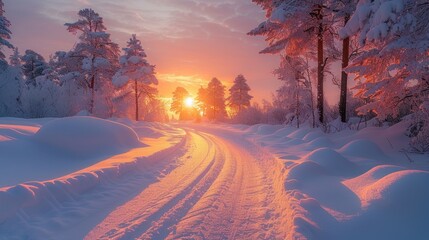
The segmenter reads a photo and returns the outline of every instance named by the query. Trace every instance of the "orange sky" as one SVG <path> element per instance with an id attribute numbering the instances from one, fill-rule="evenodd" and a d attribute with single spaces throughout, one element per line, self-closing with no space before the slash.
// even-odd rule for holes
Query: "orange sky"
<path id="1" fill-rule="evenodd" d="M 5 0 L 6 15 L 12 23 L 13 37 L 12 41 L 22 52 L 26 49 L 32 49 L 47 57 L 57 50 L 68 50 L 72 48 L 77 39 L 67 31 L 63 24 L 77 20 L 77 12 L 82 8 L 88 7 L 92 8 L 104 18 L 108 31 L 112 35 L 112 39 L 123 47 L 131 34 L 136 33 L 141 40 L 148 55 L 149 62 L 157 66 L 158 77 L 160 82 L 159 89 L 161 97 L 170 97 L 175 87 L 182 86 L 194 94 L 201 84 L 205 86 L 212 77 L 217 77 L 228 87 L 237 74 L 244 74 L 248 81 L 256 100 L 271 99 L 271 93 L 275 91 L 280 83 L 271 73 L 278 64 L 278 56 L 262 55 L 257 53 L 266 45 L 262 38 L 246 36 L 246 33 L 261 22 L 264 18 L 264 13 L 254 4 L 249 0 L 128 0 L 120 1 L 108 0 Z"/>
<path id="2" fill-rule="evenodd" d="M 148 56 L 149 63 L 157 65 L 159 84 L 158 88 L 162 98 L 171 98 L 172 93 L 177 86 L 185 87 L 193 95 L 201 85 L 205 86 L 212 77 L 216 77 L 229 87 L 237 74 L 243 74 L 248 80 L 254 100 L 259 102 L 263 99 L 271 100 L 271 95 L 281 84 L 271 72 L 279 65 L 279 56 L 257 54 L 267 45 L 263 38 L 247 36 L 247 32 L 258 25 L 264 18 L 264 12 L 250 0 L 83 0 L 4 0 L 6 16 L 12 23 L 13 38 L 11 42 L 23 52 L 27 49 L 33 49 L 46 57 L 58 50 L 70 50 L 78 39 L 66 31 L 64 23 L 77 21 L 77 11 L 83 8 L 91 7 L 102 16 L 113 40 L 123 48 L 132 33 L 136 33 L 141 40 Z M 328 87 L 326 98 L 330 104 L 336 104 L 339 97 L 339 89 Z"/>

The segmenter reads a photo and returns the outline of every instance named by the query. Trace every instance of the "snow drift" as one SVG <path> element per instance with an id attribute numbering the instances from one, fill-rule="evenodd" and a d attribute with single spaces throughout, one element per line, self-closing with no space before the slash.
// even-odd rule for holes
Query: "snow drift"
<path id="1" fill-rule="evenodd" d="M 113 121 L 89 117 L 71 117 L 62 119 L 36 120 L 0 119 L 0 135 L 8 136 L 8 140 L 0 141 L 0 162 L 3 171 L 13 171 L 8 175 L 0 175 L 0 224 L 11 219 L 20 218 L 21 214 L 41 213 L 54 209 L 65 201 L 73 199 L 82 194 L 103 184 L 110 183 L 136 169 L 145 169 L 149 166 L 156 166 L 162 162 L 164 154 L 170 154 L 177 151 L 185 142 L 184 131 L 161 124 L 152 124 L 141 122 L 131 122 L 123 120 Z M 147 140 L 153 145 L 149 146 L 139 141 L 139 138 Z M 5 185 L 5 183 L 18 181 L 18 184 Z M 67 159 L 59 160 L 67 154 Z M 32 172 L 41 175 L 36 177 Z M 58 177 L 53 177 L 57 174 L 63 174 Z M 6 151 L 8 147 L 11 151 Z"/>
<path id="2" fill-rule="evenodd" d="M 50 122 L 41 127 L 38 132 L 34 135 L 34 140 L 53 149 L 62 150 L 70 154 L 80 156 L 90 156 L 99 154 L 106 151 L 110 153 L 115 152 L 121 152 L 128 149 L 134 148 L 139 146 L 143 146 L 134 130 L 127 126 L 116 122 L 90 117 L 79 117 L 72 117 L 57 119 Z"/>
<path id="3" fill-rule="evenodd" d="M 332 134 L 326 134 L 317 129 L 305 128 L 298 129 L 287 126 L 274 132 L 258 130 L 270 127 L 249 127 L 243 131 L 261 146 L 269 149 L 283 164 L 284 187 L 286 194 L 286 202 L 291 216 L 289 220 L 289 235 L 291 239 L 406 239 L 429 239 L 429 229 L 427 228 L 429 220 L 429 190 L 427 186 L 429 175 L 428 155 L 406 154 L 397 150 L 407 148 L 407 140 L 404 133 L 408 125 L 401 123 L 388 128 L 369 128 L 358 131 L 349 130 Z"/>

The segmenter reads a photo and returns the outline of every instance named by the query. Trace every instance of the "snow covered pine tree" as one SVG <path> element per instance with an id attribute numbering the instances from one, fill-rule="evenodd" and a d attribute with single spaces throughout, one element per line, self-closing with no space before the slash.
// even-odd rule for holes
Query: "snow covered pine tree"
<path id="1" fill-rule="evenodd" d="M 244 109 L 250 106 L 250 100 L 254 97 L 249 94 L 250 88 L 247 83 L 247 81 L 244 76 L 240 74 L 235 78 L 233 86 L 229 89 L 230 95 L 227 99 L 229 105 L 233 113 L 233 115 L 235 115 L 239 113 Z"/>
<path id="2" fill-rule="evenodd" d="M 20 98 L 21 92 L 22 75 L 21 71 L 20 66 L 9 66 L 6 60 L 6 57 L 3 51 L 4 47 L 11 49 L 13 49 L 13 45 L 8 41 L 11 37 L 11 33 L 10 29 L 11 24 L 9 20 L 4 16 L 4 4 L 2 0 L 0 0 L 0 116 L 19 116 L 21 106 L 21 102 Z"/>
<path id="3" fill-rule="evenodd" d="M 363 53 L 353 61 L 348 71 L 356 74 L 364 82 L 356 87 L 359 91 L 358 95 L 364 98 L 368 98 L 372 101 L 357 109 L 363 114 L 369 111 L 374 111 L 379 119 L 384 120 L 388 118 L 399 118 L 410 113 L 425 114 L 426 104 L 429 100 L 429 13 L 429 2 L 425 0 L 360 0 L 355 11 L 350 20 L 340 32 L 340 36 L 344 38 L 358 34 L 360 42 L 363 47 Z M 415 124 L 422 124 L 421 131 L 429 132 L 424 128 L 429 128 L 429 119 Z M 419 116 L 413 119 L 421 119 Z"/>
<path id="4" fill-rule="evenodd" d="M 155 75 L 155 65 L 150 65 L 146 59 L 147 55 L 145 54 L 144 50 L 141 45 L 141 41 L 137 39 L 136 35 L 134 33 L 127 44 L 127 47 L 123 49 L 125 54 L 120 57 L 120 68 L 113 77 L 112 81 L 114 85 L 119 88 L 122 88 L 131 83 L 135 86 L 133 86 L 135 105 L 135 118 L 137 122 L 140 118 L 139 117 L 139 101 L 141 96 L 145 93 L 144 89 L 146 89 L 152 85 L 157 85 L 158 81 Z"/>
<path id="5" fill-rule="evenodd" d="M 225 87 L 217 78 L 213 78 L 209 83 L 207 88 L 206 91 L 206 97 L 207 111 L 208 109 L 207 115 L 209 119 L 218 120 L 220 120 L 226 117 L 227 113 L 226 114 L 225 93 Z"/>
<path id="6" fill-rule="evenodd" d="M 84 86 L 90 90 L 90 95 L 89 112 L 94 114 L 95 100 L 96 96 L 94 92 L 99 91 L 99 94 L 108 93 L 112 91 L 111 82 L 112 77 L 116 72 L 119 66 L 118 60 L 120 51 L 118 45 L 112 42 L 109 34 L 105 32 L 106 28 L 102 17 L 91 9 L 83 9 L 78 12 L 79 20 L 73 23 L 66 23 L 65 25 L 68 31 L 74 34 L 80 32 L 79 41 L 71 52 L 70 57 L 76 58 L 76 61 L 82 61 L 80 72 Z M 107 101 L 102 102 L 108 102 L 109 96 L 97 96 Z"/>

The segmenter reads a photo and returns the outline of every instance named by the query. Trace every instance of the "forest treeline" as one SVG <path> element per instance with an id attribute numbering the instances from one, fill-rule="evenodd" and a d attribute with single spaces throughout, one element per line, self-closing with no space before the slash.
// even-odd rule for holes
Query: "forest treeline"
<path id="1" fill-rule="evenodd" d="M 139 120 L 164 121 L 168 119 L 167 108 L 178 114 L 181 119 L 199 119 L 203 118 L 249 124 L 264 123 L 319 127 L 328 132 L 376 124 L 382 126 L 404 121 L 411 122 L 408 134 L 411 138 L 412 147 L 418 151 L 429 151 L 429 2 L 425 0 L 301 0 L 252 0 L 266 12 L 266 20 L 248 33 L 251 35 L 264 36 L 268 45 L 261 53 L 281 55 L 281 63 L 273 72 L 283 85 L 274 93 L 271 101 L 264 101 L 260 104 L 251 102 L 250 88 L 244 76 L 238 75 L 229 91 L 216 77 L 198 90 L 195 107 L 184 108 L 184 99 L 190 95 L 185 88 L 179 87 L 172 93 L 173 102 L 169 107 L 157 97 L 155 66 L 150 64 L 140 42 L 135 35 L 130 36 L 127 46 L 121 50 L 118 45 L 112 41 L 101 16 L 91 9 L 84 9 L 78 12 L 76 22 L 66 23 L 64 29 L 79 37 L 78 41 L 70 51 L 57 51 L 47 60 L 33 50 L 27 50 L 21 53 L 11 44 L 10 22 L 4 17 L 3 2 L 0 0 L 0 88 L 0 116 L 33 117 L 60 117 L 81 114 L 89 114 L 100 117 L 127 117 Z M 326 92 L 338 91 L 340 96 L 338 104 L 331 106 L 326 103 Z M 14 50 L 8 60 L 3 51 L 6 47 Z"/>
<path id="2" fill-rule="evenodd" d="M 157 97 L 158 92 L 157 87 L 158 81 L 155 76 L 155 66 L 147 62 L 147 57 L 139 39 L 135 35 L 131 36 L 125 47 L 121 50 L 118 44 L 112 41 L 102 17 L 92 9 L 83 9 L 79 11 L 75 22 L 65 24 L 65 29 L 71 33 L 78 36 L 78 41 L 70 51 L 58 51 L 52 54 L 49 60 L 32 50 L 25 50 L 22 54 L 10 42 L 12 33 L 9 28 L 11 24 L 4 16 L 4 4 L 0 0 L 0 46 L 12 49 L 13 53 L 8 60 L 2 50 L 0 54 L 0 116 L 9 116 L 31 118 L 54 117 L 64 117 L 78 114 L 89 115 L 106 118 L 113 117 L 127 117 L 138 120 L 155 121 L 168 121 L 168 115 L 164 102 Z"/>
<path id="3" fill-rule="evenodd" d="M 409 134 L 414 151 L 429 151 L 429 2 L 425 0 L 344 0 L 252 0 L 266 12 L 266 20 L 248 34 L 264 36 L 269 45 L 260 53 L 281 54 L 281 65 L 275 72 L 284 85 L 277 91 L 278 99 L 284 102 L 297 125 L 310 120 L 312 126 L 319 126 L 327 130 L 332 127 L 341 128 L 355 121 L 353 117 L 376 120 L 380 125 L 395 123 L 406 120 L 410 122 Z M 325 103 L 326 80 L 332 79 L 340 92 L 340 99 L 338 105 L 334 106 L 334 111 Z M 337 119 L 344 124 L 332 124 L 333 119 Z M 353 87 L 349 85 L 349 77 L 354 80 Z M 335 64 L 341 66 L 340 71 L 336 70 Z"/>

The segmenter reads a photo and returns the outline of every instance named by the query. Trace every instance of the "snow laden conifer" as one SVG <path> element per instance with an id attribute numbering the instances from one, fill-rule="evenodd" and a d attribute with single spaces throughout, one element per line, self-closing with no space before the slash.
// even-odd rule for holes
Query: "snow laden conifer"
<path id="1" fill-rule="evenodd" d="M 21 58 L 22 66 L 21 64 L 22 69 L 26 82 L 27 85 L 31 85 L 36 86 L 36 78 L 43 75 L 45 70 L 47 70 L 49 67 L 45 60 L 43 56 L 32 50 L 26 50 L 24 55 Z"/>
<path id="2" fill-rule="evenodd" d="M 229 91 L 230 95 L 227 100 L 230 107 L 234 115 L 238 114 L 240 112 L 244 109 L 250 106 L 250 100 L 254 97 L 249 94 L 250 88 L 247 83 L 247 81 L 243 75 L 239 75 L 235 78 L 233 86 L 229 89 Z"/>
<path id="3" fill-rule="evenodd" d="M 81 69 L 79 69 L 81 85 L 90 91 L 89 104 L 89 112 L 94 114 L 95 102 L 96 96 L 100 101 L 100 108 L 108 117 L 111 106 L 110 97 L 113 90 L 111 82 L 112 77 L 116 72 L 119 66 L 118 60 L 120 51 L 118 45 L 110 40 L 110 35 L 106 31 L 103 19 L 100 15 L 93 10 L 88 8 L 78 11 L 79 20 L 75 22 L 65 24 L 68 31 L 74 34 L 79 34 L 79 40 L 74 49 L 68 54 L 67 58 L 72 58 L 81 64 Z"/>
<path id="4" fill-rule="evenodd" d="M 6 47 L 12 49 L 13 49 L 13 45 L 7 40 L 11 39 L 11 34 L 12 34 L 9 28 L 10 28 L 11 24 L 9 20 L 4 16 L 4 5 L 3 0 L 0 0 L 0 61 L 4 68 L 7 64 L 6 59 L 5 53 L 4 55 L 3 48 Z"/>
<path id="5" fill-rule="evenodd" d="M 20 67 L 22 66 L 21 57 L 20 53 L 19 52 L 18 48 L 14 48 L 13 51 L 13 52 L 9 59 L 10 65 L 16 67 Z"/>
<path id="6" fill-rule="evenodd" d="M 0 116 L 21 116 L 21 95 L 22 73 L 20 67 L 14 66 L 9 66 L 6 60 L 6 57 L 3 51 L 5 47 L 11 49 L 14 47 L 9 41 L 11 38 L 11 32 L 9 28 L 11 24 L 8 19 L 4 15 L 4 4 L 2 0 L 0 0 Z"/>
<path id="7" fill-rule="evenodd" d="M 429 98 L 429 14 L 429 2 L 425 0 L 376 0 L 372 1 L 360 0 L 350 20 L 340 32 L 342 38 L 357 35 L 363 48 L 363 53 L 353 61 L 348 71 L 356 74 L 362 83 L 357 85 L 358 91 L 357 95 L 370 101 L 358 109 L 360 113 L 375 112 L 380 120 L 393 119 L 399 119 L 403 116 L 412 113 L 420 114 L 422 105 Z M 415 116 L 416 121 L 415 126 L 423 126 L 416 129 L 424 130 L 429 124 L 429 120 Z M 414 135 L 418 135 L 417 131 Z"/>
<path id="8" fill-rule="evenodd" d="M 213 78 L 209 83 L 206 89 L 205 102 L 207 107 L 207 111 L 206 114 L 209 119 L 216 120 L 220 120 L 224 119 L 227 115 L 226 111 L 225 96 L 225 87 L 217 78 Z"/>
<path id="9" fill-rule="evenodd" d="M 137 122 L 139 119 L 139 104 L 141 97 L 151 91 L 150 89 L 152 85 L 157 85 L 158 81 L 155 75 L 155 65 L 150 65 L 146 59 L 147 56 L 142 46 L 141 45 L 141 41 L 137 39 L 136 35 L 132 35 L 130 39 L 127 44 L 127 47 L 123 49 L 124 51 L 124 55 L 120 57 L 120 68 L 113 77 L 112 81 L 115 87 L 120 88 L 125 88 L 132 83 L 132 90 L 134 94 L 135 110 L 135 118 Z"/>
<path id="10" fill-rule="evenodd" d="M 375 1 L 360 1 L 355 12 L 348 23 L 340 32 L 340 37 L 355 35 L 359 36 L 360 43 L 364 46 L 362 54 L 354 60 L 348 71 L 357 74 L 362 81 L 357 87 L 359 96 L 372 99 L 369 103 L 359 109 L 362 114 L 370 111 L 375 111 L 380 119 L 384 120 L 388 117 L 396 117 L 401 115 L 400 110 L 402 105 L 406 105 L 416 112 L 422 102 L 429 94 L 429 34 L 428 16 L 429 8 L 429 2 L 422 0 L 417 1 L 405 0 L 377 0 Z"/>
<path id="11" fill-rule="evenodd" d="M 324 123 L 324 75 L 328 64 L 329 56 L 325 52 L 326 49 L 333 49 L 334 42 L 332 33 L 332 17 L 331 10 L 327 9 L 328 1 L 324 0 L 304 0 L 300 1 L 294 0 L 281 0 L 277 1 L 267 0 L 252 0 L 266 11 L 267 20 L 263 22 L 248 34 L 253 35 L 260 35 L 265 36 L 269 46 L 260 52 L 273 54 L 280 53 L 291 56 L 306 56 L 315 59 L 317 63 L 317 106 L 319 118 L 319 122 Z"/>

